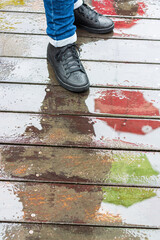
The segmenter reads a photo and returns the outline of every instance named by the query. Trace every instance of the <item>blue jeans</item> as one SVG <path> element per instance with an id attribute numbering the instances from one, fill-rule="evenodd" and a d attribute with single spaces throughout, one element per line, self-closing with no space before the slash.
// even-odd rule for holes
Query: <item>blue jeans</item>
<path id="1" fill-rule="evenodd" d="M 56 47 L 61 47 L 71 43 L 73 43 L 77 40 L 76 31 L 76 26 L 72 23 L 74 23 L 74 9 L 75 9 L 82 5 L 82 0 L 44 0 L 44 4 L 47 22 L 47 33 L 50 38 L 50 43 Z"/>

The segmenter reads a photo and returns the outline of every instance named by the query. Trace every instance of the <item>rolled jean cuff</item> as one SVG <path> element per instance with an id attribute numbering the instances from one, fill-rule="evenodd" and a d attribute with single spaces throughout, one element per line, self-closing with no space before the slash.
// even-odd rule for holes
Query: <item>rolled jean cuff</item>
<path id="1" fill-rule="evenodd" d="M 83 1 L 81 0 L 77 0 L 74 4 L 74 9 L 76 9 L 80 7 L 83 3 Z"/>
<path id="2" fill-rule="evenodd" d="M 51 38 L 50 39 L 50 43 L 55 47 L 61 47 L 65 46 L 69 44 L 71 44 L 77 41 L 77 34 L 75 33 L 74 35 L 68 38 L 61 40 L 55 40 Z"/>

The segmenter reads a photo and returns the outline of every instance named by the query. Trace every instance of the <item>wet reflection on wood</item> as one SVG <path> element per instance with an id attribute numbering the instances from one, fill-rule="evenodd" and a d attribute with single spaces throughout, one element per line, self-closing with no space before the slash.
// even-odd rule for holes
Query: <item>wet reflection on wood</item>
<path id="1" fill-rule="evenodd" d="M 17 179 L 22 180 L 48 181 L 59 182 L 69 182 L 90 183 L 135 185 L 154 186 L 160 186 L 160 153 L 142 152 L 114 151 L 106 150 L 66 148 L 60 149 L 62 148 L 31 147 L 25 146 L 1 146 L 0 150 L 1 158 L 1 171 L 0 178 L 4 180 L 13 180 Z"/>
<path id="2" fill-rule="evenodd" d="M 0 182 L 0 189 L 2 198 L 0 200 L 0 208 L 1 212 L 0 221 L 6 221 L 39 222 L 67 223 L 84 224 L 88 224 L 116 226 L 135 226 L 156 227 L 160 227 L 160 218 L 159 214 L 160 208 L 160 191 L 157 189 L 139 188 L 105 187 L 86 185 L 71 185 L 36 183 L 10 183 Z M 151 204 L 156 207 L 151 211 L 147 211 Z"/>
<path id="3" fill-rule="evenodd" d="M 105 61 L 114 61 L 135 62 L 140 62 L 144 63 L 149 62 L 156 63 L 160 63 L 160 59 L 157 55 L 157 51 L 160 47 L 160 42 L 155 42 L 136 40 L 124 40 L 114 39 L 102 40 L 96 39 L 92 40 L 88 38 L 82 39 L 84 38 L 80 38 L 79 40 L 79 44 L 81 48 L 81 58 L 84 59 L 92 60 Z M 135 52 L 135 48 L 136 50 L 136 55 Z"/>
<path id="4" fill-rule="evenodd" d="M 81 29 L 77 29 L 79 30 L 77 32 L 79 37 L 91 37 L 104 39 L 113 38 L 119 38 L 138 39 L 142 39 L 159 40 L 160 38 L 160 33 L 156 31 L 159 27 L 159 20 L 136 19 L 125 18 L 112 18 L 115 24 L 115 27 L 113 32 L 109 34 L 104 34 L 96 35 L 98 34 L 88 33 L 88 32 Z"/>
<path id="5" fill-rule="evenodd" d="M 42 113 L 55 114 L 71 114 L 82 115 L 86 114 L 89 115 L 98 114 L 118 116 L 122 116 L 155 117 L 155 118 L 160 116 L 160 104 L 159 106 L 160 98 L 160 91 L 138 90 L 111 89 L 101 88 L 90 88 L 89 92 L 78 95 L 65 90 L 61 87 L 55 87 L 44 85 L 40 85 L 2 84 L 0 87 L 1 94 L 0 111 L 7 111 L 30 112 Z"/>
<path id="6" fill-rule="evenodd" d="M 160 89 L 159 74 L 160 76 L 160 65 L 156 64 L 136 64 L 104 62 L 84 61 L 83 60 L 83 64 L 87 72 L 91 85 L 94 86 L 114 87 L 141 88 Z M 60 85 L 55 79 L 53 71 L 51 68 L 50 64 L 47 64 L 47 61 L 43 59 L 33 59 L 15 58 L 11 58 L 1 57 L 0 60 L 1 67 L 0 72 L 0 78 L 2 82 L 37 83 L 43 84 Z"/>
<path id="7" fill-rule="evenodd" d="M 43 239 L 47 240 L 56 239 L 64 239 L 67 237 L 68 240 L 80 240 L 84 239 L 91 240 L 101 240 L 105 239 L 112 240 L 139 240 L 143 239 L 150 240 L 159 240 L 160 230 L 135 229 L 131 229 L 127 228 L 128 229 L 118 228 L 97 227 L 81 226 L 62 226 L 46 224 L 39 224 L 41 225 L 35 224 L 0 224 L 0 236 L 4 239 L 21 240 L 30 239 L 34 240 Z"/>
<path id="8" fill-rule="evenodd" d="M 49 73 L 48 70 L 48 65 L 46 60 L 42 59 L 34 59 L 14 58 L 2 58 L 1 56 L 0 61 L 1 66 L 0 73 L 0 81 L 3 82 L 11 82 L 28 83 L 32 84 L 36 83 L 41 84 L 47 84 L 57 85 L 57 83 L 55 79 L 55 77 L 53 77 L 53 72 L 50 66 L 49 69 Z M 51 80 L 49 77 L 50 74 Z"/>
<path id="9" fill-rule="evenodd" d="M 121 0 L 117 2 L 116 0 L 86 0 L 86 2 L 90 4 L 92 6 L 99 12 L 103 14 L 121 16 L 127 16 L 149 18 L 160 18 L 160 13 L 159 15 L 160 7 L 159 1 L 151 0 L 145 0 L 137 2 L 136 0 Z M 15 0 L 2 0 L 0 5 L 0 9 L 8 10 L 13 11 L 35 12 L 42 12 L 44 13 L 43 1 L 41 0 L 40 1 L 34 0 L 26 0 L 28 1 L 23 0 L 19 1 Z"/>
<path id="10" fill-rule="evenodd" d="M 84 239 L 84 238 L 88 240 L 101 240 L 105 239 L 112 240 L 142 240 L 140 239 L 144 238 L 147 240 L 159 240 L 159 236 L 160 232 L 159 230 L 135 229 L 110 228 L 104 227 L 98 228 L 100 227 L 72 226 L 57 226 L 46 224 L 48 225 L 40 224 L 42 225 L 35 224 L 29 225 L 31 224 L 0 224 L 0 229 L 2 229 L 0 236 L 2 236 L 7 239 L 8 237 L 13 240 L 24 240 L 27 238 L 29 238 L 33 240 L 42 239 L 48 240 L 55 239 L 63 239 L 67 237 L 68 240 L 74 240 L 72 239 L 79 240 Z"/>
<path id="11" fill-rule="evenodd" d="M 137 0 L 118 0 L 120 1 L 114 0 L 101 0 L 103 1 L 95 0 L 91 0 L 93 1 L 88 0 L 88 1 L 99 13 L 104 14 L 111 15 L 126 16 L 130 16 L 135 17 L 135 16 L 143 18 L 148 17 L 152 18 L 156 17 L 159 18 L 160 16 L 159 12 L 160 6 L 159 1 L 149 0 L 135 1 Z"/>
<path id="12" fill-rule="evenodd" d="M 152 39 L 156 39 L 156 40 L 160 39 L 160 32 L 156 30 L 160 28 L 160 21 L 158 20 L 137 19 L 125 18 L 113 18 L 113 20 L 115 24 L 114 32 L 109 34 L 100 34 L 100 35 L 88 33 L 89 32 L 79 29 L 78 30 L 78 36 L 84 37 L 107 38 L 123 38 Z M 24 13 L 6 12 L 0 12 L 0 18 L 2 22 L 0 31 L 3 32 L 21 33 L 34 34 L 41 34 L 46 35 L 46 22 L 45 15 L 43 14 Z"/>
<path id="13" fill-rule="evenodd" d="M 57 116 L 30 114 L 0 113 L 0 122 L 1 126 L 0 131 L 0 142 L 7 143 L 32 144 L 64 146 L 74 146 L 89 147 L 108 148 L 139 149 L 160 150 L 159 134 L 160 134 L 160 120 L 116 118 L 94 117 L 74 116 Z"/>
<path id="14" fill-rule="evenodd" d="M 81 48 L 81 57 L 92 86 L 89 92 L 81 94 L 70 93 L 60 87 L 49 64 L 46 60 L 46 51 L 48 40 L 45 31 L 46 27 L 43 2 L 35 0 L 1 0 L 0 5 L 1 32 L 0 41 L 0 79 L 1 83 L 0 88 L 1 95 L 0 108 L 0 125 L 0 222 L 0 236 L 3 240 L 50 239 L 100 240 L 104 239 L 113 240 L 159 240 L 160 216 L 160 166 L 159 159 L 160 143 L 159 139 L 160 133 L 160 99 L 159 88 L 160 59 L 158 55 L 160 48 L 159 38 L 160 5 L 158 1 L 144 0 L 140 2 L 136 0 L 87 0 L 98 12 L 114 16 L 115 28 L 114 33 L 102 35 L 90 34 L 82 30 L 78 30 L 78 43 Z M 130 230 L 126 227 L 135 227 Z"/>
<path id="15" fill-rule="evenodd" d="M 160 52 L 160 42 L 156 41 L 150 42 L 152 41 L 131 40 L 127 40 L 113 39 L 103 40 L 92 38 L 79 38 L 78 43 L 81 48 L 81 58 L 84 60 L 113 61 L 133 62 L 150 63 L 160 63 L 160 57 L 156 55 L 159 50 Z M 0 39 L 0 55 L 3 56 L 26 57 L 46 58 L 46 51 L 48 43 L 48 36 L 37 36 L 13 34 L 1 34 Z M 135 52 L 135 47 L 136 49 L 136 55 Z"/>

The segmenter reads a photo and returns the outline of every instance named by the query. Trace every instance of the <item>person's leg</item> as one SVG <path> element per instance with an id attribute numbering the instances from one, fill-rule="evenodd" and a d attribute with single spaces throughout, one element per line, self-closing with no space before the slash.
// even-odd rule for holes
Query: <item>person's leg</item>
<path id="1" fill-rule="evenodd" d="M 77 53 L 75 43 L 77 39 L 76 32 L 76 27 L 74 24 L 74 8 L 78 7 L 82 4 L 81 0 L 76 1 L 72 0 L 44 0 L 44 3 L 47 21 L 47 33 L 50 38 L 50 42 L 47 49 L 47 58 L 54 70 L 56 78 L 62 86 L 68 90 L 76 92 L 82 92 L 88 90 L 89 86 L 90 86 L 88 78 L 81 62 Z"/>
<path id="2" fill-rule="evenodd" d="M 56 77 L 60 84 L 65 88 L 71 91 L 80 92 L 88 90 L 90 84 L 87 76 L 82 64 L 76 51 L 75 43 L 77 39 L 76 32 L 76 25 L 80 26 L 84 28 L 89 31 L 97 33 L 106 33 L 112 31 L 114 27 L 114 23 L 109 19 L 97 13 L 88 6 L 82 2 L 84 0 L 44 0 L 44 4 L 46 13 L 47 23 L 47 33 L 50 38 L 50 43 L 47 50 L 47 58 L 51 64 L 55 72 Z"/>
<path id="3" fill-rule="evenodd" d="M 44 4 L 45 8 L 47 23 L 47 33 L 50 38 L 50 42 L 53 46 L 58 47 L 60 47 L 76 42 L 77 38 L 76 33 L 76 28 L 73 23 L 74 23 L 74 0 L 44 0 Z"/>

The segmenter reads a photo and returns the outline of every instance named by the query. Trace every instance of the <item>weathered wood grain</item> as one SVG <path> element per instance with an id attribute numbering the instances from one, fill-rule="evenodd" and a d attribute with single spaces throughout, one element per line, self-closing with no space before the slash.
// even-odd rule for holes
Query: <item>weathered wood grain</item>
<path id="1" fill-rule="evenodd" d="M 128 116 L 145 117 L 160 118 L 160 91 L 144 90 L 132 90 L 104 88 L 90 88 L 89 92 L 85 93 L 79 94 L 72 93 L 66 90 L 59 86 L 35 85 L 31 85 L 27 84 L 23 85 L 19 84 L 0 84 L 1 99 L 0 106 L 0 111 L 31 112 L 37 113 L 60 114 L 89 115 L 98 115 L 100 114 L 106 116 Z"/>
<path id="2" fill-rule="evenodd" d="M 103 38 L 101 39 L 114 38 L 145 39 L 149 39 L 160 40 L 160 31 L 155 30 L 160 28 L 160 21 L 158 20 L 137 19 L 123 18 L 113 18 L 113 20 L 115 24 L 114 32 L 109 34 L 91 34 L 86 31 L 80 30 L 79 28 L 78 32 L 78 36 L 88 37 Z M 24 13 L 6 12 L 0 12 L 0 17 L 3 21 L 0 27 L 0 32 L 16 33 L 35 34 L 40 34 L 45 35 L 46 33 L 46 22 L 45 15 L 43 14 Z"/>
<path id="3" fill-rule="evenodd" d="M 155 40 L 159 40 L 160 36 L 160 34 L 156 29 L 160 28 L 159 27 L 160 22 L 159 20 L 143 19 L 122 18 L 113 18 L 112 16 L 112 20 L 113 20 L 115 25 L 114 30 L 112 33 L 106 34 L 98 34 L 89 33 L 79 28 L 78 27 L 77 34 L 78 32 L 78 37 L 91 37 L 104 39 L 111 38 L 117 38 L 136 39 L 142 39 Z"/>
<path id="4" fill-rule="evenodd" d="M 160 209 L 160 189 L 140 188 L 106 187 L 86 185 L 71 185 L 36 183 L 22 183 L 0 182 L 0 189 L 1 193 L 0 204 L 0 213 L 1 211 L 0 219 L 1 221 L 28 222 L 40 222 L 65 223 L 100 225 L 107 226 L 122 226 L 126 227 L 128 226 L 152 228 L 156 228 L 160 227 L 160 217 L 159 213 Z M 155 206 L 150 212 L 150 206 Z"/>
<path id="5" fill-rule="evenodd" d="M 160 63 L 160 58 L 157 54 L 160 50 L 160 42 L 158 41 L 127 40 L 113 39 L 103 40 L 92 38 L 79 38 L 78 43 L 81 48 L 81 58 L 84 60 L 110 61 L 134 62 L 149 63 Z M 0 39 L 0 56 L 23 57 L 29 57 L 46 58 L 46 53 L 48 41 L 48 36 L 34 36 L 30 35 L 10 34 L 1 34 Z M 136 54 L 134 53 L 136 48 Z"/>
<path id="6" fill-rule="evenodd" d="M 148 62 L 156 63 L 160 63 L 160 59 L 158 55 L 157 56 L 157 52 L 160 47 L 160 42 L 136 40 L 130 40 L 110 39 L 106 40 L 102 39 L 101 40 L 94 38 L 93 39 L 89 38 L 79 38 L 78 44 L 80 45 L 81 49 L 81 58 L 84 59 L 102 61 L 116 61 L 133 62 L 150 63 Z"/>
<path id="7" fill-rule="evenodd" d="M 104 185 L 112 184 L 116 185 L 141 186 L 156 187 L 160 186 L 160 153 L 144 152 L 122 151 L 99 150 L 95 149 L 62 148 L 57 148 L 22 146 L 6 146 L 0 146 L 1 162 L 1 167 L 0 180 L 39 181 L 47 182 L 48 181 L 52 182 L 75 183 L 106 184 Z"/>
<path id="8" fill-rule="evenodd" d="M 34 112 L 38 114 L 0 113 L 0 176 L 0 221 L 11 221 L 15 224 L 0 223 L 0 238 L 7 240 L 40 239 L 81 239 L 96 240 L 109 239 L 138 240 L 143 239 L 159 240 L 160 231 L 152 228 L 160 228 L 160 175 L 159 152 L 147 152 L 141 150 L 150 150 L 160 151 L 160 120 L 142 119 L 142 117 L 154 118 L 159 117 L 159 91 L 153 91 L 98 88 L 90 88 L 90 92 L 79 95 L 68 92 L 58 86 L 52 70 L 46 64 L 46 54 L 48 39 L 45 35 L 45 19 L 43 3 L 36 0 L 30 1 L 2 0 L 0 4 L 1 31 L 8 34 L 1 34 L 0 43 L 1 66 L 0 75 L 2 82 L 37 83 L 42 85 L 0 84 L 0 90 L 1 94 L 0 111 Z M 160 65 L 160 59 L 157 54 L 160 49 L 160 42 L 151 40 L 160 40 L 159 32 L 160 6 L 159 2 L 148 0 L 141 2 L 126 0 L 115 1 L 111 0 L 105 1 L 87 1 L 98 11 L 104 14 L 119 16 L 115 20 L 115 30 L 113 34 L 96 36 L 79 30 L 78 34 L 79 38 L 78 43 L 81 47 L 81 57 L 90 79 L 92 86 L 160 89 L 159 81 Z M 77 115 L 110 114 L 118 117 L 123 116 L 124 118 L 73 116 Z M 93 225 L 93 227 L 85 226 L 71 226 L 67 224 Z M 151 228 L 149 229 L 130 229 L 126 227 Z M 128 119 L 127 116 L 135 116 L 141 119 Z M 120 151 L 120 149 L 129 149 L 142 151 Z M 33 12 L 20 14 L 20 11 Z M 114 228 L 108 228 L 103 226 L 114 226 Z M 44 36 L 37 36 L 33 34 L 39 34 Z M 52 223 L 61 223 L 57 225 Z"/>
<path id="9" fill-rule="evenodd" d="M 48 65 L 46 60 L 42 59 L 34 59 L 14 58 L 2 58 L 1 56 L 0 61 L 0 66 L 1 64 L 0 73 L 0 82 L 14 82 L 35 84 L 49 84 L 56 85 L 58 84 L 53 75 L 53 72 L 50 66 L 51 65 Z"/>
<path id="10" fill-rule="evenodd" d="M 160 232 L 159 230 L 137 229 L 121 228 L 94 227 L 84 226 L 65 226 L 45 224 L 7 224 L 3 223 L 5 224 L 0 224 L 0 238 L 7 240 L 13 239 L 12 240 L 40 240 L 38 239 L 53 240 L 57 239 L 59 240 L 63 240 L 67 238 L 69 240 L 80 240 L 84 239 L 89 240 L 105 240 L 103 239 L 112 240 L 139 240 L 143 239 L 150 240 L 159 240 L 159 236 Z"/>
<path id="11" fill-rule="evenodd" d="M 126 149 L 135 149 L 160 150 L 160 143 L 159 139 L 160 133 L 160 120 L 139 119 L 119 118 L 95 117 L 73 116 L 54 116 L 38 114 L 27 114 L 5 113 L 0 113 L 0 142 L 4 143 L 33 144 L 54 146 L 73 146 L 86 147 Z"/>
<path id="12" fill-rule="evenodd" d="M 84 1 L 88 3 L 92 6 L 99 12 L 103 14 L 121 16 L 127 16 L 145 18 L 160 18 L 160 5 L 158 0 L 147 0 L 139 2 L 135 0 L 122 0 L 117 2 L 116 0 L 107 0 L 109 1 L 104 0 L 100 1 L 96 0 L 91 1 L 91 0 Z M 3 10 L 15 11 L 32 12 L 43 12 L 44 14 L 44 10 L 43 1 L 33 0 L 28 0 L 24 2 L 23 0 L 19 1 L 15 0 L 16 1 L 10 0 L 2 0 L 0 4 L 0 9 Z"/>
<path id="13" fill-rule="evenodd" d="M 44 14 L 44 7 L 43 0 L 29 0 L 25 1 L 21 0 L 20 1 L 16 0 L 15 1 L 11 0 L 12 1 L 8 0 L 2 0 L 0 4 L 0 9 L 3 10 L 14 11 L 31 12 L 37 12 L 35 13 L 43 12 Z"/>
<path id="14" fill-rule="evenodd" d="M 140 64 L 122 63 L 83 61 L 83 64 L 85 68 L 91 84 L 91 86 L 116 87 L 134 88 L 155 89 L 160 89 L 159 75 L 160 75 L 160 64 Z M 11 58 L 1 57 L 0 60 L 1 67 L 0 70 L 0 81 L 3 82 L 27 83 L 42 84 L 59 85 L 55 78 L 53 71 L 49 63 L 47 65 L 47 61 L 43 59 L 33 59 L 15 58 Z"/>

